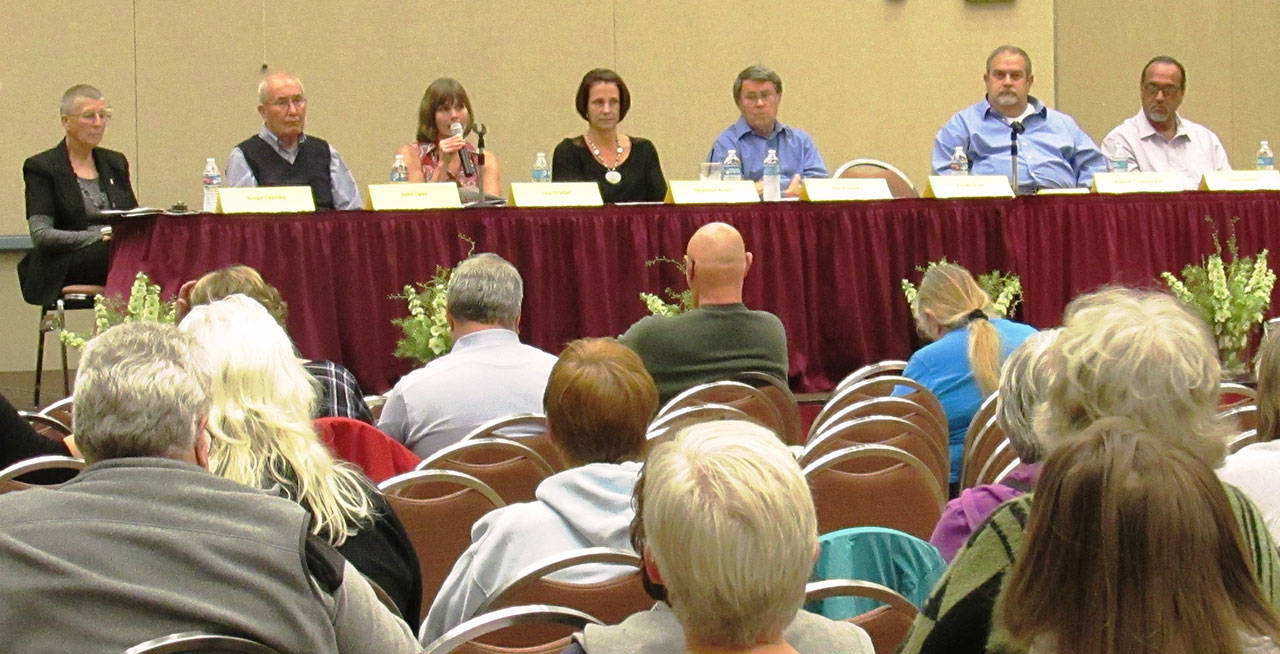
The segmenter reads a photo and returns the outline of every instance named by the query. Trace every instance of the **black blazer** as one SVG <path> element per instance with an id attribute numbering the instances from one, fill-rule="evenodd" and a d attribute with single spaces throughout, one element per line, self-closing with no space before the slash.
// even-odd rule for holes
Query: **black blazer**
<path id="1" fill-rule="evenodd" d="M 63 230 L 85 230 L 89 225 L 83 198 L 71 165 L 64 140 L 53 148 L 28 158 L 23 165 L 27 216 L 48 215 L 53 217 L 55 228 Z M 32 304 L 45 305 L 54 300 L 62 287 L 70 264 L 71 251 L 45 251 L 34 247 L 18 265 L 19 278 L 24 300 Z M 137 201 L 131 186 L 128 163 L 123 153 L 96 147 L 93 151 L 94 162 L 99 174 L 99 183 L 106 194 L 112 209 L 128 209 L 137 207 Z"/>

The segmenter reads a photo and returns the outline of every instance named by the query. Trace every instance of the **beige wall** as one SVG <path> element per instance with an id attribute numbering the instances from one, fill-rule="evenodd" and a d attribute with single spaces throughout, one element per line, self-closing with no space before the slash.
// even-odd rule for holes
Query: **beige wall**
<path id="1" fill-rule="evenodd" d="M 729 92 L 738 70 L 757 61 L 775 67 L 785 80 L 781 120 L 811 131 L 830 169 L 857 155 L 892 160 L 918 180 L 927 173 L 932 136 L 951 113 L 981 97 L 982 58 L 998 43 L 1015 42 L 1030 50 L 1037 64 L 1037 94 L 1054 101 L 1054 5 L 1047 0 L 976 3 L 959 0 L 907 0 L 715 3 L 495 0 L 462 3 L 223 0 L 206 4 L 179 0 L 64 0 L 56 3 L 0 0 L 0 110 L 5 116 L 0 172 L 0 234 L 25 232 L 20 168 L 23 158 L 53 145 L 62 136 L 56 112 L 59 94 L 74 82 L 92 82 L 106 93 L 116 113 L 103 145 L 125 152 L 133 165 L 135 189 L 143 205 L 166 206 L 180 200 L 197 207 L 203 158 L 214 155 L 222 165 L 232 145 L 258 130 L 254 91 L 262 66 L 293 71 L 305 81 L 309 100 L 308 129 L 339 147 L 361 184 L 384 181 L 396 148 L 413 137 L 422 90 L 435 76 L 456 76 L 468 87 L 478 117 L 490 127 L 489 146 L 500 156 L 505 181 L 527 179 L 533 155 L 584 128 L 571 103 L 580 75 L 596 66 L 614 67 L 628 80 L 634 103 L 623 129 L 655 141 L 669 178 L 690 178 L 718 132 L 738 116 Z M 0 258 L 0 312 L 0 330 L 9 335 L 0 346 L 0 370 L 29 370 L 33 354 L 27 340 L 36 314 L 22 310 L 10 261 Z"/>

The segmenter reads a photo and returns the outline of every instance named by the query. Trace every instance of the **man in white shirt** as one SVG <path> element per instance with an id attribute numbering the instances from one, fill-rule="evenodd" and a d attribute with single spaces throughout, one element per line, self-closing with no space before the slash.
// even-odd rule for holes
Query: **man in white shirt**
<path id="1" fill-rule="evenodd" d="M 447 292 L 446 308 L 453 341 L 451 352 L 402 377 L 389 393 L 377 426 L 423 458 L 457 441 L 483 423 L 512 414 L 542 412 L 544 391 L 556 357 L 519 341 L 518 332 L 523 296 L 522 278 L 514 266 L 494 253 L 481 253 L 460 262 L 451 275 Z"/>
<path id="2" fill-rule="evenodd" d="M 1230 170 L 1228 158 L 1221 141 L 1210 129 L 1177 115 L 1177 110 L 1184 97 L 1186 82 L 1185 68 L 1174 57 L 1156 56 L 1143 69 L 1140 85 L 1142 110 L 1112 130 L 1103 141 L 1102 148 L 1109 160 L 1127 159 L 1129 171 L 1162 172 L 1177 172 L 1183 176 L 1187 190 L 1196 190 L 1205 171 Z"/>

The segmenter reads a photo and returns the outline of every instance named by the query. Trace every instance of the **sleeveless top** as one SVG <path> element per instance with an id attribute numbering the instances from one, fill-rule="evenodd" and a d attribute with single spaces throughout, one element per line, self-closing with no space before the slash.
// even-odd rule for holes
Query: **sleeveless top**
<path id="1" fill-rule="evenodd" d="M 439 166 L 439 162 L 435 143 L 417 142 L 418 156 L 424 180 L 429 180 L 435 169 Z M 478 188 L 479 182 L 477 175 L 465 176 L 460 165 L 457 177 L 449 173 L 448 179 L 454 181 L 461 187 Z M 469 142 L 464 146 L 468 152 L 472 153 L 474 161 L 478 149 Z"/>

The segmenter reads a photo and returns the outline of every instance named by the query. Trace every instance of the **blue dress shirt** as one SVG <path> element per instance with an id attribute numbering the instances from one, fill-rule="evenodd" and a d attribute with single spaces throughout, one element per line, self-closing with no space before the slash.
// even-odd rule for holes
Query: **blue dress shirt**
<path id="1" fill-rule="evenodd" d="M 769 149 L 776 149 L 780 163 L 780 183 L 784 190 L 795 175 L 799 174 L 803 177 L 828 177 L 828 171 L 811 137 L 804 131 L 775 121 L 774 130 L 767 139 L 754 133 L 744 118 L 740 118 L 718 136 L 711 149 L 706 161 L 715 162 L 723 161 L 729 149 L 736 149 L 743 163 L 743 178 L 759 182 L 763 176 L 763 161 Z"/>
<path id="2" fill-rule="evenodd" d="M 1067 115 L 1044 106 L 1038 99 L 1031 97 L 1029 101 L 1033 112 L 1022 120 L 1026 131 L 1018 136 L 1019 192 L 1028 192 L 1043 188 L 1088 187 L 1092 182 L 1094 173 L 1106 171 L 1105 159 L 1094 141 Z M 1010 149 L 1011 129 L 1005 117 L 992 108 L 986 98 L 956 114 L 942 127 L 935 140 L 932 158 L 933 174 L 947 174 L 955 146 L 962 146 L 970 162 L 970 173 L 977 175 L 1011 175 Z"/>
<path id="3" fill-rule="evenodd" d="M 335 148 L 330 144 L 330 175 L 335 210 L 356 210 L 363 209 L 363 199 L 353 175 Z M 228 187 L 257 187 L 258 183 L 242 152 L 239 147 L 234 147 L 229 156 L 224 173 L 224 185 Z M 303 133 L 292 150 L 285 150 L 278 139 L 264 124 L 258 135 L 272 147 L 282 158 L 291 163 L 295 161 L 301 142 L 307 138 Z"/>

